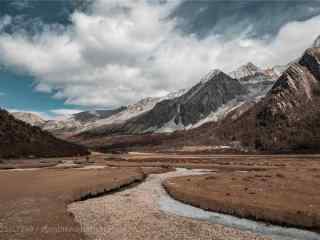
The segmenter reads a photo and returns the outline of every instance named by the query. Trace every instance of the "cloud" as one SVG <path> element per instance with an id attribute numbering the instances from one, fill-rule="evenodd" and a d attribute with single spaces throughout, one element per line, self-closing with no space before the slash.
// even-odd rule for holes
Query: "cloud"
<path id="1" fill-rule="evenodd" d="M 12 23 L 12 18 L 10 16 L 6 15 L 0 18 L 0 30 L 1 32 L 4 28 Z"/>
<path id="2" fill-rule="evenodd" d="M 222 40 L 218 35 L 213 34 L 205 38 L 199 39 L 191 34 L 187 35 L 180 32 L 176 27 L 176 20 L 166 18 L 178 2 L 170 1 L 166 4 L 159 4 L 149 1 L 123 1 L 115 0 L 105 1 L 101 0 L 93 3 L 90 13 L 78 12 L 73 13 L 71 17 L 72 24 L 64 28 L 48 25 L 45 30 L 31 37 L 19 32 L 10 35 L 4 33 L 0 35 L 0 61 L 7 66 L 32 75 L 36 79 L 35 90 L 43 92 L 52 93 L 54 98 L 63 99 L 69 104 L 76 104 L 91 107 L 114 107 L 131 103 L 144 97 L 161 95 L 162 93 L 192 86 L 209 70 L 213 68 L 219 68 L 228 72 L 242 64 L 251 61 L 263 67 L 287 63 L 300 55 L 304 49 L 308 47 L 319 33 L 320 17 L 316 17 L 304 22 L 292 22 L 282 27 L 277 36 L 271 41 L 266 41 L 248 38 L 245 32 L 236 38 L 226 41 Z"/>
<path id="3" fill-rule="evenodd" d="M 11 113 L 15 112 L 32 113 L 41 117 L 42 119 L 47 120 L 59 120 L 64 119 L 70 117 L 70 115 L 72 115 L 83 111 L 84 110 L 74 109 L 55 109 L 48 111 L 50 112 L 37 111 L 25 109 L 18 109 L 10 108 L 6 110 Z"/>
<path id="4" fill-rule="evenodd" d="M 7 95 L 6 94 L 2 92 L 0 92 L 0 97 Z"/>
<path id="5" fill-rule="evenodd" d="M 84 110 L 72 109 L 53 109 L 55 110 L 50 110 L 50 112 L 57 116 L 69 116 L 83 111 Z"/>

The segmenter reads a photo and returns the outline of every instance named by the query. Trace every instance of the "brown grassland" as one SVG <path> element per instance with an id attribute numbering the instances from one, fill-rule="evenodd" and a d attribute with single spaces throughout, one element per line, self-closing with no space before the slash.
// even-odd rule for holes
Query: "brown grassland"
<path id="1" fill-rule="evenodd" d="M 57 239 L 79 240 L 84 238 L 83 232 L 79 225 L 75 222 L 73 217 L 67 210 L 67 205 L 72 202 L 84 199 L 88 197 L 98 195 L 144 179 L 145 175 L 139 168 L 112 168 L 85 170 L 79 169 L 47 169 L 23 171 L 12 171 L 4 170 L 0 171 L 0 231 L 0 239 L 44 239 L 48 240 Z"/>
<path id="2" fill-rule="evenodd" d="M 210 169 L 212 172 L 205 175 L 180 177 L 167 179 L 163 184 L 170 195 L 180 201 L 205 209 L 282 225 L 287 225 L 310 229 L 319 232 L 320 228 L 320 160 L 319 155 L 204 155 L 155 153 L 107 154 L 94 153 L 89 159 L 85 158 L 73 159 L 74 164 L 53 166 L 58 163 L 68 162 L 73 158 L 61 159 L 51 159 L 37 160 L 23 160 L 11 161 L 11 167 L 16 168 L 45 167 L 37 170 L 0 170 L 0 239 L 44 239 L 48 240 L 57 239 L 86 239 L 84 232 L 101 230 L 97 229 L 82 229 L 67 209 L 68 204 L 117 190 L 130 184 L 144 180 L 147 175 L 153 173 L 161 173 L 172 170 L 177 167 L 186 168 Z M 80 169 L 84 166 L 90 165 L 90 162 L 107 167 L 102 169 Z M 4 160 L 0 165 L 5 169 L 10 163 Z"/>
<path id="3" fill-rule="evenodd" d="M 301 157 L 294 159 L 282 159 L 278 161 L 276 168 L 259 171 L 238 171 L 218 171 L 207 175 L 180 177 L 168 179 L 163 184 L 168 193 L 177 200 L 205 209 L 251 219 L 287 226 L 293 226 L 312 230 L 320 232 L 320 161 L 316 158 L 305 158 Z M 272 159 L 269 161 L 261 161 L 265 164 L 272 165 Z"/>

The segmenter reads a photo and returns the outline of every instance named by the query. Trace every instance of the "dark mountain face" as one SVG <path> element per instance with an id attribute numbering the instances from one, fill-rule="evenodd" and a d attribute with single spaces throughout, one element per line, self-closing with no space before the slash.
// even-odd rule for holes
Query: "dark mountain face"
<path id="1" fill-rule="evenodd" d="M 66 142 L 62 140 L 56 138 L 47 132 L 43 131 L 37 127 L 33 127 L 26 123 L 16 119 L 7 112 L 0 109 L 0 158 L 16 158 L 33 156 L 36 157 L 56 157 L 71 156 L 84 155 L 88 153 L 86 149 L 78 145 Z"/>
<path id="2" fill-rule="evenodd" d="M 177 126 L 188 126 L 196 123 L 207 116 L 212 112 L 216 111 L 219 107 L 240 95 L 246 94 L 247 92 L 244 87 L 240 84 L 238 80 L 232 78 L 220 71 L 214 71 L 209 74 L 206 79 L 205 79 L 196 85 L 183 95 L 177 98 L 160 102 L 150 111 L 138 117 L 127 122 L 124 127 L 129 133 L 150 132 L 165 126 L 172 127 L 172 125 Z"/>
<path id="3" fill-rule="evenodd" d="M 277 81 L 266 97 L 238 119 L 234 122 L 227 118 L 218 131 L 219 135 L 226 139 L 234 141 L 240 141 L 245 145 L 260 150 L 265 151 L 280 152 L 319 151 L 320 147 L 320 52 L 320 48 L 313 48 L 307 50 L 299 62 L 291 65 Z"/>
<path id="4" fill-rule="evenodd" d="M 119 107 L 121 108 L 110 110 L 103 110 L 87 111 L 81 112 L 73 115 L 74 119 L 83 123 L 86 123 L 91 121 L 95 121 L 100 119 L 104 119 L 109 117 L 126 109 L 126 107 Z"/>

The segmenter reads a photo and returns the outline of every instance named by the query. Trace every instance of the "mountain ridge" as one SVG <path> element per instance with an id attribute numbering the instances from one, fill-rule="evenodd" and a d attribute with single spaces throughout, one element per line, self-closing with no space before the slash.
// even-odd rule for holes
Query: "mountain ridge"
<path id="1" fill-rule="evenodd" d="M 56 138 L 48 132 L 42 130 L 38 127 L 29 125 L 23 121 L 17 119 L 6 111 L 1 109 L 0 110 L 0 158 L 43 157 L 60 157 L 84 155 L 89 154 L 85 147 Z"/>

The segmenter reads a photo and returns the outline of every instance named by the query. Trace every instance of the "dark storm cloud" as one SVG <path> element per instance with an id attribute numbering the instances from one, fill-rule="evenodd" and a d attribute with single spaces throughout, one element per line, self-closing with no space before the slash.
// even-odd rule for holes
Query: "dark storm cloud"
<path id="1" fill-rule="evenodd" d="M 277 34 L 282 27 L 289 22 L 296 21 L 304 21 L 320 14 L 320 1 L 316 0 L 254 0 L 209 0 L 205 1 L 185 1 L 177 7 L 175 11 L 170 16 L 179 18 L 177 27 L 187 33 L 194 33 L 201 37 L 205 37 L 213 33 L 221 35 L 227 38 L 231 38 L 240 34 L 246 28 L 248 37 L 259 38 L 270 38 Z"/>

